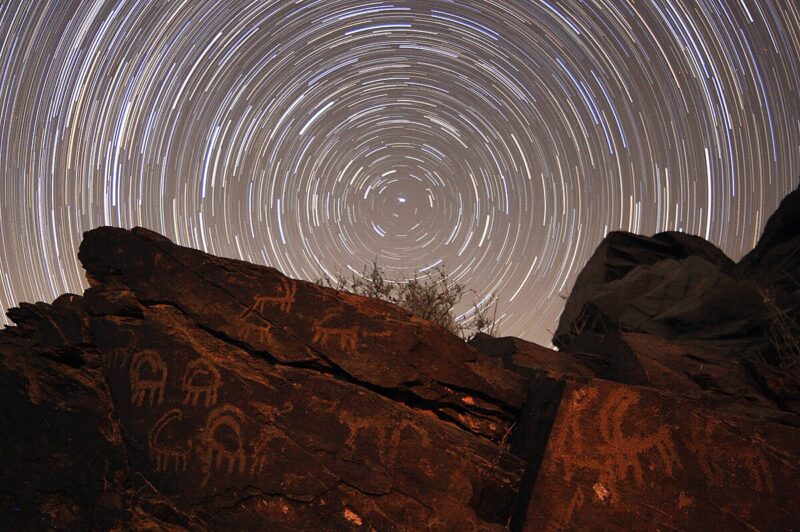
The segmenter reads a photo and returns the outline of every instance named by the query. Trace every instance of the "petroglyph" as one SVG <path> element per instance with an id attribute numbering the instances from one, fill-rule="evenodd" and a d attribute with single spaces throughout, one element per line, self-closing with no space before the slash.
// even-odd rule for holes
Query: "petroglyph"
<path id="1" fill-rule="evenodd" d="M 110 368 L 121 368 L 127 363 L 130 353 L 129 348 L 125 347 L 119 347 L 103 353 L 103 361 L 106 366 Z"/>
<path id="2" fill-rule="evenodd" d="M 259 474 L 264 472 L 270 461 L 274 461 L 275 456 L 269 455 L 269 445 L 274 440 L 283 440 L 287 437 L 276 427 L 269 425 L 261 427 L 258 435 L 252 443 L 252 447 L 250 463 L 250 472 L 254 474 Z"/>
<path id="3" fill-rule="evenodd" d="M 132 351 L 135 338 L 134 332 L 127 328 L 119 328 L 116 333 L 119 338 L 125 337 L 125 345 L 105 351 L 102 356 L 104 364 L 109 368 L 123 368 L 129 359 Z"/>
<path id="4" fill-rule="evenodd" d="M 311 342 L 329 345 L 333 342 L 342 350 L 355 350 L 357 346 L 357 328 L 353 327 L 334 327 L 327 324 L 337 317 L 337 313 L 334 311 L 327 314 L 311 328 L 314 334 Z"/>
<path id="5" fill-rule="evenodd" d="M 368 331 L 364 330 L 361 334 L 365 337 L 382 338 L 391 337 L 393 334 L 393 332 L 388 330 L 382 331 Z"/>
<path id="6" fill-rule="evenodd" d="M 606 463 L 616 470 L 614 478 L 627 479 L 629 469 L 633 471 L 633 477 L 638 486 L 643 483 L 643 455 L 650 450 L 655 450 L 668 477 L 672 477 L 674 467 L 679 466 L 679 459 L 671 437 L 671 430 L 668 426 L 662 425 L 654 432 L 644 435 L 626 435 L 622 428 L 623 423 L 630 406 L 638 403 L 640 398 L 635 392 L 624 390 L 613 390 L 601 408 L 599 417 L 601 421 L 600 432 L 607 444 L 609 452 Z"/>
<path id="7" fill-rule="evenodd" d="M 687 448 L 694 452 L 700 466 L 710 484 L 716 487 L 724 487 L 732 485 L 741 485 L 745 478 L 749 478 L 756 491 L 774 491 L 774 485 L 769 465 L 760 449 L 751 443 L 742 444 L 720 445 L 715 441 L 719 422 L 709 418 L 702 419 L 692 415 L 689 425 L 690 440 L 687 444 Z"/>
<path id="8" fill-rule="evenodd" d="M 339 418 L 340 422 L 348 428 L 348 436 L 345 441 L 345 447 L 351 451 L 357 452 L 358 440 L 375 441 L 366 446 L 377 451 L 375 457 L 384 468 L 391 471 L 397 466 L 400 450 L 415 436 L 419 438 L 419 447 L 425 449 L 430 448 L 431 444 L 430 436 L 416 423 L 407 419 L 401 419 L 392 424 L 377 424 L 370 418 L 351 417 L 345 413 L 340 413 Z"/>
<path id="9" fill-rule="evenodd" d="M 576 490 L 567 506 L 565 507 L 563 512 L 556 519 L 560 526 L 556 526 L 553 522 L 548 528 L 548 530 L 562 530 L 565 528 L 569 528 L 571 523 L 574 512 L 582 507 L 585 502 L 585 498 L 580 489 L 576 487 Z"/>
<path id="10" fill-rule="evenodd" d="M 611 487 L 610 492 L 613 497 L 615 483 L 628 480 L 630 475 L 637 486 L 643 485 L 645 463 L 650 471 L 659 466 L 668 477 L 672 477 L 674 468 L 682 467 L 671 437 L 671 428 L 664 425 L 649 431 L 638 425 L 643 433 L 629 434 L 623 428 L 628 410 L 641 399 L 633 390 L 613 389 L 601 398 L 596 387 L 577 391 L 573 396 L 566 425 L 557 435 L 554 448 L 563 449 L 561 457 L 565 473 L 565 480 L 569 481 L 577 470 L 588 469 L 599 473 L 599 482 Z M 582 429 L 599 424 L 600 444 L 585 442 Z"/>
<path id="11" fill-rule="evenodd" d="M 206 407 L 214 406 L 218 400 L 218 392 L 221 382 L 221 376 L 218 370 L 211 364 L 201 359 L 197 359 L 188 364 L 182 381 L 184 394 L 183 405 L 189 405 L 196 406 L 202 398 Z"/>
<path id="12" fill-rule="evenodd" d="M 229 476 L 235 472 L 244 473 L 247 460 L 243 442 L 242 427 L 244 416 L 243 411 L 233 405 L 227 404 L 212 410 L 201 433 L 200 442 L 198 446 L 199 456 L 203 464 L 204 478 L 202 482 L 202 486 L 206 485 L 212 473 L 220 470 L 224 475 Z"/>
<path id="13" fill-rule="evenodd" d="M 285 277 L 280 277 L 279 284 L 282 293 L 279 295 L 263 295 L 255 296 L 253 304 L 242 312 L 241 317 L 245 318 L 254 313 L 258 313 L 263 314 L 268 305 L 277 305 L 281 312 L 287 313 L 291 311 L 296 299 L 297 289 L 296 283 Z"/>
<path id="14" fill-rule="evenodd" d="M 155 462 L 157 471 L 163 472 L 172 471 L 177 472 L 186 471 L 189 457 L 192 450 L 192 440 L 176 441 L 170 433 L 170 428 L 183 420 L 183 414 L 177 407 L 167 411 L 153 426 L 148 436 L 148 442 L 151 460 Z"/>
<path id="15" fill-rule="evenodd" d="M 131 403 L 135 406 L 142 406 L 146 403 L 150 406 L 162 404 L 168 375 L 168 368 L 157 352 L 150 349 L 137 352 L 133 358 L 130 369 Z"/>
<path id="16" fill-rule="evenodd" d="M 312 342 L 328 345 L 332 343 L 342 350 L 356 350 L 359 337 L 379 338 L 390 337 L 393 333 L 387 330 L 381 331 L 369 331 L 355 325 L 348 327 L 336 327 L 329 324 L 342 313 L 334 311 L 328 313 L 311 328 L 314 334 Z"/>
<path id="17" fill-rule="evenodd" d="M 272 324 L 267 322 L 262 325 L 251 323 L 244 323 L 243 336 L 245 341 L 254 346 L 264 345 L 269 346 L 273 345 Z"/>

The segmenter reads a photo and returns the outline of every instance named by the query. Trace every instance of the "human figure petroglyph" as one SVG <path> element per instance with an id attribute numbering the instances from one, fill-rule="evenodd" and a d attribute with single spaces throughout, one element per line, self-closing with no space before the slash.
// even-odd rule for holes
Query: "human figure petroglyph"
<path id="1" fill-rule="evenodd" d="M 202 398 L 206 407 L 214 406 L 218 400 L 218 392 L 221 382 L 221 376 L 217 368 L 202 359 L 197 359 L 188 364 L 182 381 L 184 394 L 183 405 L 189 405 L 196 406 L 199 400 Z"/>
<path id="2" fill-rule="evenodd" d="M 151 349 L 147 349 L 138 352 L 133 358 L 130 369 L 131 403 L 135 406 L 142 406 L 146 403 L 150 406 L 162 404 L 168 375 L 168 368 L 157 352 Z"/>
<path id="3" fill-rule="evenodd" d="M 241 474 L 245 471 L 247 458 L 244 446 L 241 426 L 244 421 L 244 414 L 240 409 L 232 405 L 228 404 L 212 410 L 200 435 L 199 455 L 203 464 L 204 478 L 202 482 L 202 486 L 206 485 L 213 471 L 220 471 L 227 476 L 237 471 Z"/>
<path id="4" fill-rule="evenodd" d="M 183 413 L 177 408 L 173 408 L 164 413 L 153 426 L 148 436 L 148 442 L 151 460 L 155 462 L 157 471 L 161 472 L 172 471 L 177 472 L 186 471 L 190 455 L 192 451 L 192 441 L 190 437 L 183 441 L 170 441 L 169 426 L 183 421 Z"/>
<path id="5" fill-rule="evenodd" d="M 287 313 L 291 311 L 296 299 L 297 289 L 297 284 L 286 277 L 280 277 L 279 284 L 282 293 L 279 295 L 261 295 L 255 296 L 254 301 L 250 306 L 241 313 L 240 318 L 247 318 L 250 314 L 257 313 L 263 314 L 268 304 L 278 305 L 281 312 Z"/>

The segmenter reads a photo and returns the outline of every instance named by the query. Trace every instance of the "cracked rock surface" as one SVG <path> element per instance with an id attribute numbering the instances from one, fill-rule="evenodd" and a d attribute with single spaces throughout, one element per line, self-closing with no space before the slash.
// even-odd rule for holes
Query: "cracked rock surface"
<path id="1" fill-rule="evenodd" d="M 506 529 L 526 463 L 502 444 L 523 405 L 525 380 L 497 366 L 456 337 L 396 307 L 287 278 L 275 270 L 182 248 L 145 229 L 101 228 L 87 233 L 79 254 L 91 286 L 83 296 L 64 295 L 52 304 L 23 304 L 9 313 L 19 326 L 5 330 L 0 343 L 5 413 L 4 428 L 28 434 L 17 443 L 4 438 L 3 458 L 25 481 L 1 498 L 4 513 L 22 527 L 103 528 L 139 520 L 142 527 L 308 530 L 338 528 L 473 530 Z"/>
<path id="2" fill-rule="evenodd" d="M 795 374 L 765 365 L 732 365 L 726 352 L 643 334 L 582 335 L 572 352 L 558 352 L 515 338 L 476 337 L 471 344 L 393 305 L 288 278 L 276 270 L 181 247 L 148 230 L 103 227 L 86 233 L 79 255 L 91 286 L 82 295 L 66 294 L 51 303 L 21 304 L 7 313 L 17 325 L 0 332 L 0 528 L 19 530 L 414 530 L 679 529 L 789 529 L 798 522 L 800 459 Z M 728 271 L 732 266 L 697 242 L 677 238 L 668 245 L 699 255 Z"/>

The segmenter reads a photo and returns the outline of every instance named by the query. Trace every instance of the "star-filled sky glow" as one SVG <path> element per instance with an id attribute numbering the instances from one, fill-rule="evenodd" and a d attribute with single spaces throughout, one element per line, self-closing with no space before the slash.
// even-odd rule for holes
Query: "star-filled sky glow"
<path id="1" fill-rule="evenodd" d="M 677 229 L 708 238 L 736 260 L 753 246 L 767 218 L 800 176 L 800 7 L 797 0 L 456 0 L 410 1 L 294 0 L 7 0 L 0 2 L 0 300 L 3 310 L 21 301 L 50 301 L 63 292 L 80 292 L 86 284 L 76 253 L 83 232 L 100 225 L 148 227 L 183 245 L 276 267 L 290 276 L 309 279 L 355 269 L 376 258 L 390 270 L 427 272 L 440 265 L 475 292 L 460 311 L 496 292 L 502 332 L 547 344 L 575 277 L 606 233 L 616 229 L 646 234 Z"/>

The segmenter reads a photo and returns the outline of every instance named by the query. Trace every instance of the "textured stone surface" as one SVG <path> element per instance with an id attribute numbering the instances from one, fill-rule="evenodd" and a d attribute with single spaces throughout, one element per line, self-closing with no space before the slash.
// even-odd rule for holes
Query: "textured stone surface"
<path id="1" fill-rule="evenodd" d="M 800 493 L 794 488 L 800 475 L 800 432 L 793 428 L 720 417 L 689 402 L 644 387 L 628 386 L 601 380 L 582 382 L 567 380 L 547 400 L 558 405 L 532 492 L 524 525 L 525 530 L 567 529 L 582 530 L 689 530 L 708 529 L 731 530 L 792 530 L 797 524 Z M 530 412 L 547 412 L 547 408 L 534 408 Z M 544 389 L 550 377 L 542 377 Z"/>
<path id="2" fill-rule="evenodd" d="M 64 296 L 53 304 L 22 305 L 8 313 L 19 325 L 0 334 L 0 367 L 10 412 L 5 418 L 2 459 L 5 478 L 31 478 L 0 499 L 21 527 L 107 528 L 116 523 L 219 529 L 326 529 L 330 528 L 471 530 L 507 527 L 525 464 L 502 444 L 524 403 L 525 380 L 495 365 L 454 336 L 391 305 L 288 279 L 277 271 L 182 248 L 149 231 L 102 228 L 88 233 L 79 252 L 92 286 L 82 296 Z M 32 432 L 30 438 L 15 439 L 22 429 Z"/>
<path id="3" fill-rule="evenodd" d="M 275 270 L 183 248 L 150 231 L 101 228 L 87 233 L 79 254 L 91 285 L 82 295 L 65 294 L 52 303 L 22 304 L 8 313 L 17 325 L 0 332 L 0 506 L 3 529 L 254 530 L 533 530 L 568 528 L 785 529 L 800 520 L 795 489 L 798 484 L 798 368 L 781 368 L 722 349 L 645 334 L 587 332 L 576 337 L 569 351 L 558 352 L 515 338 L 475 337 L 470 344 L 392 305 L 290 279 Z M 668 234 L 656 247 L 671 256 L 700 257 L 729 272 L 731 265 L 696 240 Z"/>

